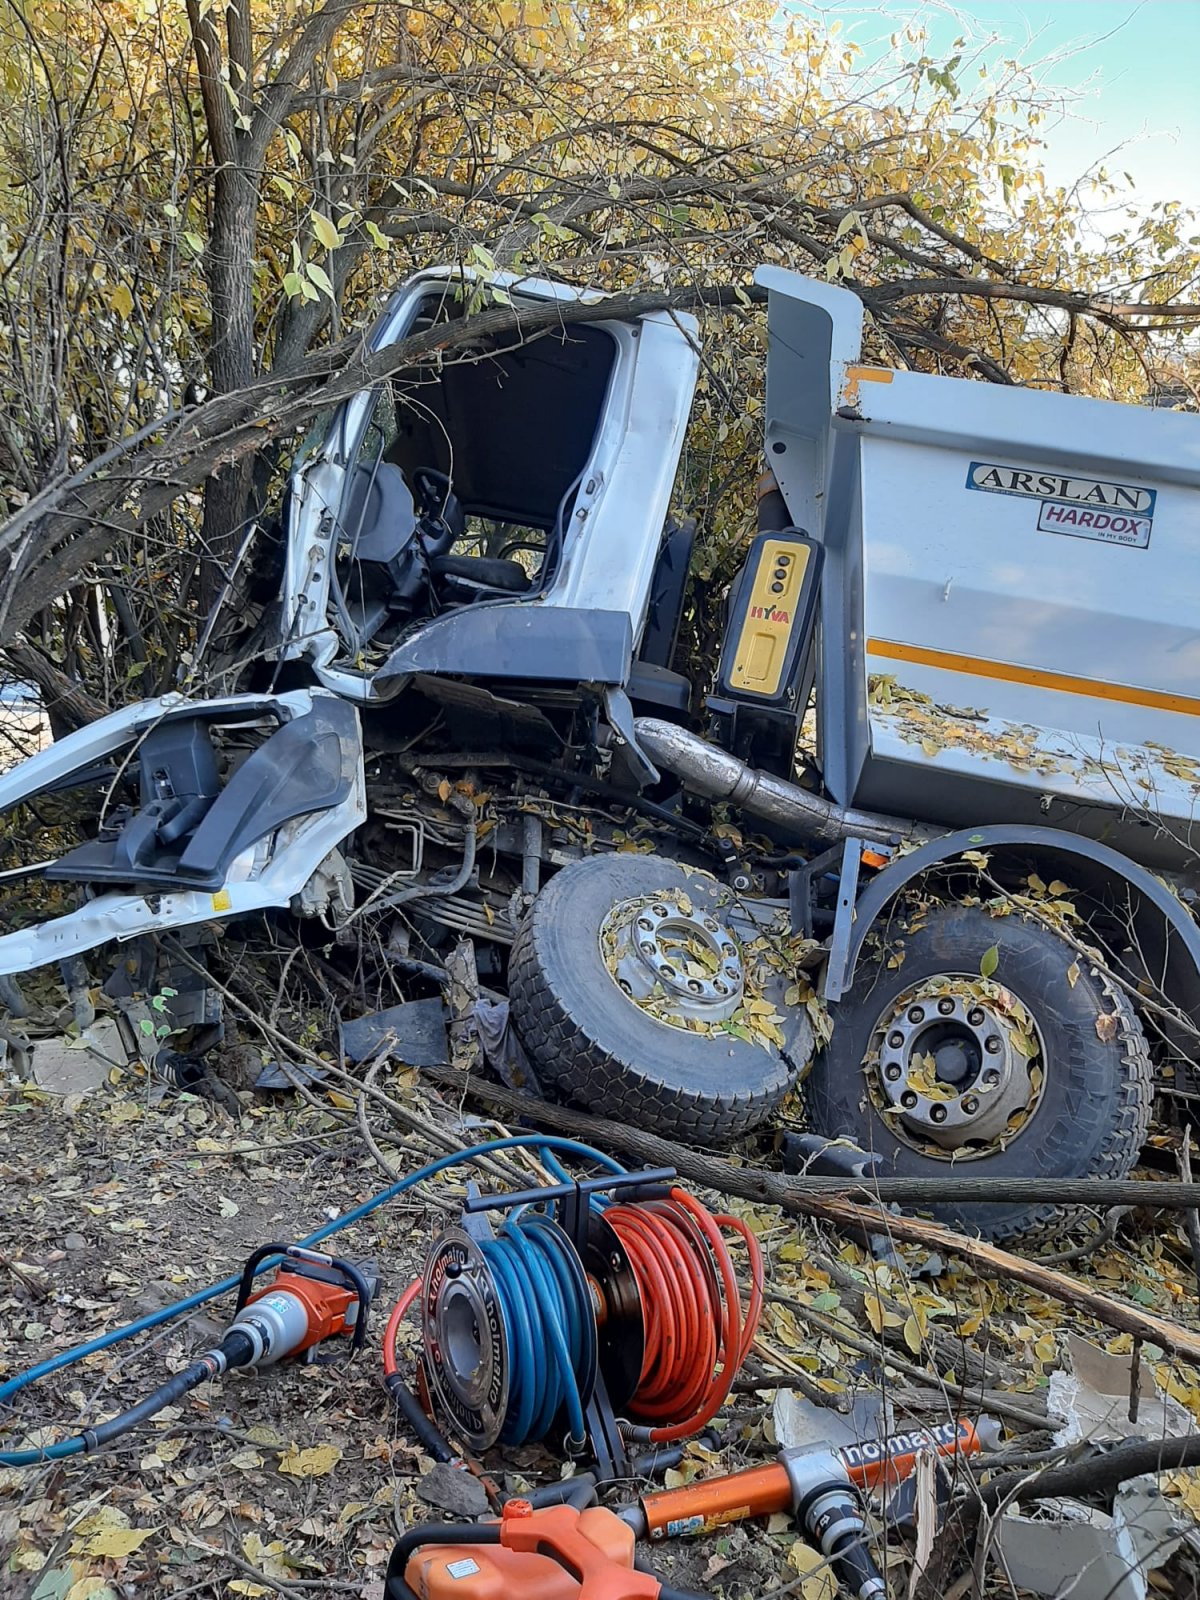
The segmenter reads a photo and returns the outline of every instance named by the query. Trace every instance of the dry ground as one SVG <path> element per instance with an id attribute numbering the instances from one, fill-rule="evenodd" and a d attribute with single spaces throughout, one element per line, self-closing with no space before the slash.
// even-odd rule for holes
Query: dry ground
<path id="1" fill-rule="evenodd" d="M 441 1514 L 417 1498 L 427 1462 L 396 1427 L 378 1380 L 381 1312 L 367 1353 L 353 1365 L 289 1367 L 212 1384 L 102 1456 L 32 1471 L 0 1470 L 0 1596 L 10 1600 L 121 1600 L 148 1595 L 218 1597 L 280 1594 L 299 1600 L 376 1595 L 397 1528 Z M 376 1192 L 386 1181 L 365 1150 L 344 1095 L 305 1105 L 289 1095 L 248 1104 L 240 1124 L 204 1101 L 182 1097 L 152 1103 L 144 1083 L 128 1072 L 90 1096 L 59 1096 L 13 1082 L 0 1090 L 0 1380 L 231 1273 L 257 1243 L 302 1236 Z M 767 1255 L 772 1288 L 792 1302 L 769 1306 L 755 1369 L 782 1371 L 833 1407 L 886 1387 L 900 1419 L 942 1417 L 952 1408 L 939 1379 L 968 1382 L 1011 1410 L 1007 1448 L 1036 1453 L 1048 1448 L 1045 1389 L 1068 1321 L 1057 1306 L 908 1253 L 880 1266 L 854 1244 L 764 1210 L 751 1214 Z M 16 1401 L 16 1418 L 0 1430 L 0 1446 L 14 1447 L 31 1428 L 74 1429 L 131 1403 L 213 1341 L 233 1307 L 232 1296 L 46 1379 Z M 820 1600 L 824 1590 L 790 1528 L 753 1526 L 674 1552 L 660 1565 L 674 1580 L 736 1600 L 789 1593 Z M 1140 1220 L 1076 1271 L 1194 1327 L 1197 1291 L 1182 1230 L 1164 1218 Z M 385 1308 L 408 1281 L 462 1185 L 453 1177 L 420 1195 L 403 1196 L 336 1238 L 342 1254 L 379 1260 Z M 773 1447 L 767 1396 L 742 1392 L 726 1424 L 720 1469 L 763 1458 Z M 548 1455 L 493 1451 L 487 1464 L 510 1489 L 558 1474 Z M 1200 1416 L 1200 1374 L 1146 1352 L 1158 1376 Z M 912 1543 L 893 1538 L 895 1596 L 905 1594 Z M 1189 1556 L 1169 1569 L 1170 1593 L 1197 1595 Z M 421 1093 L 422 1114 L 454 1129 L 457 1109 Z M 1079 1329 L 1111 1349 L 1122 1345 L 1106 1331 L 1081 1323 Z M 393 1159 L 410 1171 L 419 1157 L 396 1150 Z M 415 1096 L 409 1075 L 392 1092 Z M 709 1466 L 698 1453 L 685 1471 Z"/>

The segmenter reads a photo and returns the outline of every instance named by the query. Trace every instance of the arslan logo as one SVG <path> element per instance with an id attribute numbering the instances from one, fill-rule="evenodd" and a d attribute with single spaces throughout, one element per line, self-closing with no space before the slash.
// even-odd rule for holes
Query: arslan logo
<path id="1" fill-rule="evenodd" d="M 767 606 L 750 606 L 749 613 L 751 619 L 759 619 L 778 624 L 790 625 L 791 619 L 790 612 L 786 610 L 774 609 Z"/>
<path id="2" fill-rule="evenodd" d="M 1026 469 L 992 463 L 972 461 L 969 466 L 966 483 L 968 489 L 1040 501 L 1037 530 L 1142 549 L 1149 545 L 1158 490 L 1126 483 L 1075 476 L 1058 470 Z"/>
<path id="3" fill-rule="evenodd" d="M 1156 490 L 1128 484 L 1080 477 L 1053 470 L 1017 468 L 984 462 L 970 462 L 966 485 L 967 489 L 1069 503 L 1098 509 L 1153 516 Z"/>

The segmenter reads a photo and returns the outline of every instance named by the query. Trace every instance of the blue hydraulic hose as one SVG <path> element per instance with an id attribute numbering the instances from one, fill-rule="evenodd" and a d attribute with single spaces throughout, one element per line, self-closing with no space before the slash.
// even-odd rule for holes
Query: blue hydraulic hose
<path id="1" fill-rule="evenodd" d="M 558 1235 L 536 1213 L 526 1222 L 511 1218 L 495 1240 L 482 1242 L 480 1249 L 492 1271 L 502 1311 L 510 1355 L 510 1393 L 501 1439 L 512 1446 L 544 1438 L 556 1414 L 565 1407 L 574 1447 L 581 1449 L 587 1437 L 579 1375 L 585 1365 L 587 1319 L 591 1312 L 586 1286 L 574 1278 L 563 1260 Z"/>
<path id="2" fill-rule="evenodd" d="M 363 1218 L 407 1190 L 449 1168 L 499 1151 L 522 1148 L 559 1152 L 600 1164 L 612 1173 L 624 1173 L 624 1167 L 608 1155 L 570 1138 L 530 1133 L 484 1142 L 433 1160 L 299 1242 L 309 1249 Z M 0 1405 L 9 1402 L 15 1395 L 42 1378 L 191 1311 L 239 1287 L 240 1272 L 117 1329 L 47 1360 L 0 1385 Z M 81 1435 L 38 1449 L 0 1452 L 0 1466 L 19 1467 L 65 1459 L 83 1452 L 86 1443 Z M 278 1256 L 263 1261 L 259 1274 L 278 1264 Z"/>

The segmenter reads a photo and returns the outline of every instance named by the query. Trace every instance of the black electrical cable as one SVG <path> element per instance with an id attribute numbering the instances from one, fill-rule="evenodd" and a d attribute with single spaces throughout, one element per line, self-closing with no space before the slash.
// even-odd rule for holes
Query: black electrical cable
<path id="1" fill-rule="evenodd" d="M 428 1455 L 440 1463 L 448 1463 L 457 1459 L 446 1438 L 428 1416 L 398 1371 L 385 1375 L 384 1386 L 396 1407 L 400 1412 Z"/>
<path id="2" fill-rule="evenodd" d="M 228 1370 L 249 1364 L 254 1354 L 253 1342 L 241 1329 L 231 1329 L 216 1350 L 207 1353 L 182 1372 L 174 1376 L 141 1402 L 112 1418 L 82 1432 L 78 1437 L 82 1441 L 80 1453 L 87 1454 L 102 1448 L 150 1419 L 166 1407 L 176 1403 L 192 1390 Z"/>

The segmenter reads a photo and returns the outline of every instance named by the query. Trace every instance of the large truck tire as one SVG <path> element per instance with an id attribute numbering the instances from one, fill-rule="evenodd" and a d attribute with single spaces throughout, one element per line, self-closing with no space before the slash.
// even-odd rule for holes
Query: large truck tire
<path id="1" fill-rule="evenodd" d="M 636 948 L 614 974 L 614 944 L 631 928 L 674 982 L 680 974 L 662 963 L 680 932 L 709 942 L 719 957 L 736 945 L 735 965 L 743 962 L 742 942 L 729 927 L 728 893 L 710 876 L 663 858 L 629 853 L 590 857 L 562 868 L 539 894 L 519 927 L 508 967 L 512 1018 L 546 1088 L 593 1113 L 690 1144 L 723 1147 L 762 1124 L 782 1101 L 812 1053 L 812 1032 L 806 1015 L 798 1009 L 785 1017 L 783 1050 L 745 1041 L 702 1023 L 706 1006 L 716 1015 L 728 1007 L 728 998 L 694 977 L 703 994 L 681 997 L 690 1017 L 701 1019 L 704 1032 L 657 1018 L 630 996 L 641 976 Z M 643 911 L 653 934 L 636 925 Z M 727 972 L 719 966 L 715 982 L 724 983 Z M 782 979 L 777 1005 L 782 1014 Z"/>
<path id="2" fill-rule="evenodd" d="M 917 912 L 893 928 L 896 944 L 860 964 L 855 983 L 835 1009 L 833 1040 L 817 1059 L 805 1088 L 811 1128 L 827 1137 L 845 1137 L 882 1158 L 877 1175 L 944 1179 L 950 1196 L 926 1208 L 940 1221 L 997 1242 L 1051 1231 L 1061 1218 L 1061 1206 L 1017 1202 L 1002 1204 L 952 1198 L 955 1178 L 1123 1178 L 1135 1164 L 1149 1124 L 1153 1087 L 1148 1045 L 1137 1016 L 1125 994 L 1044 924 L 1017 914 L 996 918 L 980 907 L 946 906 Z"/>

